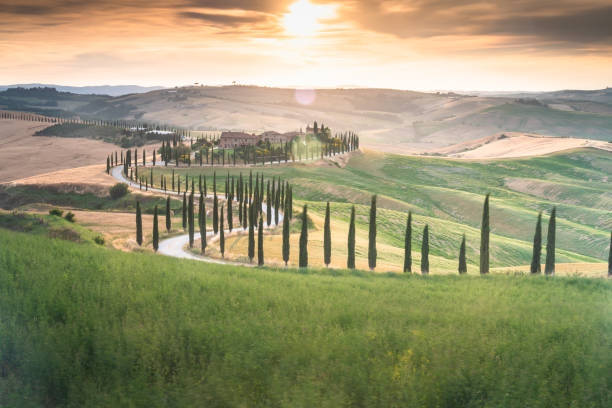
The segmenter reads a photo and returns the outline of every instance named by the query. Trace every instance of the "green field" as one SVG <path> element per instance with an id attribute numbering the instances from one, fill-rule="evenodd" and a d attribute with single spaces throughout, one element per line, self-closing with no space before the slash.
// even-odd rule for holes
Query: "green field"
<path id="1" fill-rule="evenodd" d="M 476 277 L 373 274 L 367 272 L 270 270 L 203 264 L 147 254 L 128 254 L 97 247 L 0 230 L 0 406 L 15 407 L 175 406 L 324 407 L 352 406 L 443 407 L 608 407 L 612 402 L 612 335 L 611 282 L 600 279 L 501 276 Z"/>
<path id="2" fill-rule="evenodd" d="M 307 203 L 315 214 L 323 215 L 325 201 L 331 201 L 334 222 L 347 223 L 351 204 L 357 204 L 357 228 L 367 235 L 367 213 L 371 195 L 379 195 L 378 236 L 379 242 L 402 248 L 406 212 L 411 209 L 415 215 L 415 251 L 420 251 L 420 234 L 425 223 L 430 225 L 431 240 L 432 266 L 434 270 L 447 270 L 455 266 L 461 234 L 466 233 L 468 262 L 473 265 L 478 264 L 479 232 L 484 194 L 491 192 L 491 217 L 492 235 L 491 262 L 493 267 L 509 267 L 529 264 L 535 223 L 539 211 L 544 211 L 544 237 L 550 209 L 557 205 L 557 262 L 604 262 L 608 257 L 609 236 L 612 225 L 612 186 L 608 178 L 612 173 L 612 153 L 591 149 L 584 149 L 543 157 L 482 162 L 402 156 L 369 152 L 354 155 L 346 167 L 297 165 L 251 168 L 255 172 L 263 172 L 266 177 L 281 177 L 294 185 L 295 205 Z M 213 169 L 192 168 L 177 170 L 182 176 L 187 173 L 192 176 L 206 173 L 210 189 Z M 218 189 L 222 191 L 227 168 L 217 170 Z M 231 175 L 248 174 L 249 169 L 229 169 Z M 169 174 L 170 170 L 161 168 L 156 174 Z"/>

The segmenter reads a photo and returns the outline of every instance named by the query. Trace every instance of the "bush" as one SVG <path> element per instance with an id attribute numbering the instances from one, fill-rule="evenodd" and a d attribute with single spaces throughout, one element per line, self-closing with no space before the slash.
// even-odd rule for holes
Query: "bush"
<path id="1" fill-rule="evenodd" d="M 124 196 L 128 193 L 128 185 L 125 183 L 118 183 L 113 186 L 109 190 L 111 198 L 116 199 L 120 198 Z"/>
<path id="2" fill-rule="evenodd" d="M 49 209 L 49 214 L 55 216 L 62 217 L 63 213 L 63 211 L 59 209 L 55 208 L 50 210 Z"/>
<path id="3" fill-rule="evenodd" d="M 75 222 L 75 217 L 74 213 L 73 213 L 69 211 L 65 216 L 64 218 L 68 221 L 71 222 Z"/>
<path id="4" fill-rule="evenodd" d="M 104 237 L 100 236 L 96 236 L 94 239 L 95 243 L 100 245 L 104 245 L 105 244 L 105 240 Z"/>

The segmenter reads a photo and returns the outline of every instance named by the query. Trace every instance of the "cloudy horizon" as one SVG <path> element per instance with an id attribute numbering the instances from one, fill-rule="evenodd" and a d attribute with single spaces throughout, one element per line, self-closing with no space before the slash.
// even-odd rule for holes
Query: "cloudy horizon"
<path id="1" fill-rule="evenodd" d="M 612 43 L 612 7 L 607 0 L 557 0 L 498 2 L 493 3 L 474 0 L 394 1 L 355 0 L 345 1 L 301 0 L 285 1 L 257 0 L 179 0 L 170 5 L 159 0 L 137 1 L 100 0 L 94 4 L 68 0 L 0 0 L 0 53 L 0 77 L 3 84 L 26 83 L 49 83 L 74 86 L 131 84 L 147 86 L 218 85 L 236 83 L 264 86 L 306 87 L 369 87 L 419 90 L 506 91 L 545 91 L 563 89 L 599 89 L 611 86 Z"/>

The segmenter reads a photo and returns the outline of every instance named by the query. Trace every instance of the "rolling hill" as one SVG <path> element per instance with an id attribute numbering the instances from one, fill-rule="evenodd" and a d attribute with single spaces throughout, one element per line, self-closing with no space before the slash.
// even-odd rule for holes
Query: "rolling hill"
<path id="1" fill-rule="evenodd" d="M 36 94 L 35 90 L 19 92 L 14 90 L 0 91 L 0 108 L 23 110 L 101 119 L 133 119 L 203 130 L 234 130 L 261 131 L 273 129 L 281 131 L 296 130 L 315 120 L 337 131 L 356 130 L 360 133 L 363 146 L 389 152 L 406 153 L 429 151 L 502 132 L 525 132 L 564 137 L 574 137 L 610 141 L 612 137 L 612 106 L 607 90 L 593 91 L 585 96 L 578 91 L 562 94 L 554 99 L 523 98 L 519 95 L 501 97 L 462 95 L 451 93 L 428 93 L 383 89 L 321 89 L 314 91 L 314 101 L 308 105 L 299 104 L 295 89 L 268 88 L 251 86 L 201 87 L 166 89 L 114 97 L 62 93 L 45 95 Z"/>

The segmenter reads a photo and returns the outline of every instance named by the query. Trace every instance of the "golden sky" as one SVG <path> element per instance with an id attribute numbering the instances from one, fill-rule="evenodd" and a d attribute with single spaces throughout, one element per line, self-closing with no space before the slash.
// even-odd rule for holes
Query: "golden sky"
<path id="1" fill-rule="evenodd" d="M 171 1 L 149 0 L 122 1 L 118 0 L 0 0 L 0 84 L 29 83 L 35 82 L 74 85 L 127 84 L 174 86 L 201 83 L 210 85 L 236 83 L 271 86 L 327 87 L 350 86 L 429 90 L 548 90 L 574 88 L 589 89 L 612 86 L 612 4 L 610 0 L 503 0 L 491 1 L 469 0 L 349 0 L 341 1 L 307 0 L 183 0 Z"/>

